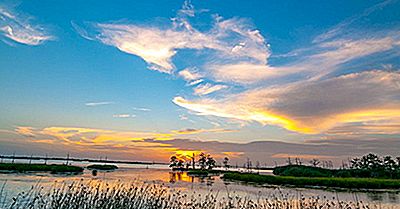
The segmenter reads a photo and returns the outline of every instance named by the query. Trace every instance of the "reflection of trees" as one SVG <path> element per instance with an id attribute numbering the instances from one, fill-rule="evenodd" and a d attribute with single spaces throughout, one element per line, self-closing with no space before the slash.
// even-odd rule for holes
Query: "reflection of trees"
<path id="1" fill-rule="evenodd" d="M 194 178 L 192 176 L 188 176 L 187 173 L 188 172 L 172 172 L 168 173 L 170 174 L 170 183 L 174 183 L 179 181 L 186 182 L 194 182 Z"/>
<path id="2" fill-rule="evenodd" d="M 171 183 L 182 182 L 186 182 L 193 183 L 196 181 L 202 184 L 206 184 L 207 186 L 211 186 L 213 185 L 215 181 L 215 177 L 211 176 L 191 176 L 187 175 L 187 172 L 169 172 L 170 177 L 169 182 Z"/>

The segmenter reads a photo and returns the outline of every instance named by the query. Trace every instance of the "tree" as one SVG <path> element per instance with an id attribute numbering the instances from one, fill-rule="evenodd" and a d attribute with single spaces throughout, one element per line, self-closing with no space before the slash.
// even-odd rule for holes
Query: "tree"
<path id="1" fill-rule="evenodd" d="M 229 164 L 229 158 L 228 157 L 224 157 L 223 162 L 225 168 L 228 169 L 230 167 Z"/>
<path id="2" fill-rule="evenodd" d="M 288 165 L 292 165 L 292 162 L 290 157 L 288 157 L 287 161 Z"/>
<path id="3" fill-rule="evenodd" d="M 296 157 L 295 160 L 296 165 L 302 165 L 302 160 L 301 159 Z"/>
<path id="4" fill-rule="evenodd" d="M 169 167 L 173 168 L 177 167 L 178 161 L 176 156 L 174 155 L 170 157 L 170 163 Z"/>
<path id="5" fill-rule="evenodd" d="M 176 167 L 181 168 L 185 167 L 184 166 L 184 161 L 180 159 L 181 160 L 178 160 Z"/>
<path id="6" fill-rule="evenodd" d="M 362 169 L 376 169 L 380 167 L 382 167 L 383 162 L 382 161 L 376 154 L 370 153 L 368 155 L 364 155 L 360 160 L 359 163 L 359 167 Z"/>
<path id="7" fill-rule="evenodd" d="M 320 163 L 320 161 L 319 160 L 314 158 L 315 159 L 313 159 L 309 161 L 310 163 L 313 167 L 317 167 Z"/>
<path id="8" fill-rule="evenodd" d="M 215 168 L 216 162 L 213 157 L 209 154 L 208 153 L 207 158 L 206 164 L 209 170 L 211 170 L 214 166 Z"/>
<path id="9" fill-rule="evenodd" d="M 385 169 L 386 170 L 391 171 L 395 170 L 397 166 L 395 161 L 393 160 L 391 156 L 385 156 L 383 159 L 383 165 Z"/>
<path id="10" fill-rule="evenodd" d="M 205 153 L 201 152 L 203 153 L 200 153 L 198 162 L 201 169 L 204 170 L 206 167 L 207 158 Z"/>

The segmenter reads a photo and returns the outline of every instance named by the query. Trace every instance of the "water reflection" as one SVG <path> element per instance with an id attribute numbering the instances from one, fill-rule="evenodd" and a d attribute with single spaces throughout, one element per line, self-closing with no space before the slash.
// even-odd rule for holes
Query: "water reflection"
<path id="1" fill-rule="evenodd" d="M 203 184 L 208 186 L 212 186 L 215 182 L 215 180 L 216 180 L 214 176 L 194 175 L 188 175 L 188 173 L 184 171 L 172 171 L 174 172 L 169 172 L 169 177 L 170 175 L 169 182 L 172 183 L 181 182 L 194 183 L 198 183 Z"/>
<path id="2" fill-rule="evenodd" d="M 172 183 L 179 182 L 177 181 L 189 182 L 193 183 L 194 181 L 194 177 L 192 176 L 190 176 L 186 173 L 188 172 L 179 171 L 177 172 L 169 172 L 170 178 L 169 182 Z"/>
<path id="3" fill-rule="evenodd" d="M 120 169 L 110 172 L 98 171 L 97 176 L 92 175 L 92 171 L 86 170 L 81 174 L 77 175 L 56 175 L 48 173 L 0 173 L 0 186 L 6 182 L 3 194 L 7 193 L 6 199 L 12 201 L 11 198 L 16 196 L 20 191 L 28 191 L 34 185 L 39 184 L 45 187 L 51 187 L 56 182 L 78 182 L 82 179 L 92 181 L 100 180 L 108 182 L 118 181 L 131 184 L 139 179 L 147 182 L 166 185 L 171 188 L 192 192 L 208 194 L 210 190 L 223 192 L 228 191 L 235 191 L 236 194 L 245 197 L 269 197 L 270 194 L 276 192 L 277 188 L 281 192 L 293 194 L 300 194 L 306 196 L 325 196 L 330 197 L 337 196 L 341 200 L 348 200 L 353 201 L 357 199 L 368 202 L 372 201 L 390 205 L 394 208 L 400 208 L 400 192 L 364 192 L 332 191 L 304 188 L 274 187 L 263 185 L 251 185 L 233 181 L 224 181 L 218 176 L 192 176 L 187 174 L 187 172 L 172 172 L 168 168 L 149 167 L 147 170 L 146 166 L 141 165 L 125 167 L 121 164 Z"/>

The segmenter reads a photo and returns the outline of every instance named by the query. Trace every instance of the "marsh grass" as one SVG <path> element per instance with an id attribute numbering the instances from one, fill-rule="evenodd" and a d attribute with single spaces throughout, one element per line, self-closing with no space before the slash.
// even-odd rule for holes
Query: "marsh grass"
<path id="1" fill-rule="evenodd" d="M 49 164 L 51 165 L 43 164 L 36 164 L 16 163 L 0 163 L 0 171 L 24 172 L 30 172 L 28 171 L 39 172 L 44 172 L 59 173 L 63 173 L 67 172 L 72 173 L 76 173 L 83 172 L 83 168 L 81 167 L 69 165 Z"/>
<path id="2" fill-rule="evenodd" d="M 249 173 L 244 173 L 232 172 L 230 173 L 225 173 L 223 178 L 229 180 L 234 180 L 246 182 L 250 182 L 262 184 L 287 185 L 298 186 L 302 187 L 309 186 L 315 186 L 332 188 L 373 189 L 400 189 L 400 180 L 396 179 L 385 179 L 363 178 L 350 178 L 328 177 L 303 177 L 281 176 L 262 175 Z"/>
<path id="3" fill-rule="evenodd" d="M 98 180 L 92 181 L 82 181 L 84 180 L 71 183 L 56 183 L 50 188 L 46 190 L 38 184 L 29 191 L 24 193 L 20 193 L 17 197 L 13 198 L 12 202 L 4 208 L 15 208 L 19 209 L 26 208 L 54 208 L 67 209 L 80 208 L 89 209 L 100 208 L 105 209 L 109 208 L 162 209 L 235 209 L 233 208 L 248 209 L 297 209 L 326 208 L 367 209 L 382 208 L 382 206 L 364 203 L 361 201 L 342 201 L 336 198 L 318 197 L 306 197 L 300 194 L 285 193 L 278 189 L 274 192 L 263 194 L 259 193 L 256 197 L 245 196 L 241 196 L 234 192 L 210 192 L 206 194 L 192 192 L 192 193 L 170 188 L 162 184 L 145 183 L 140 181 L 135 181 L 129 184 L 124 184 L 118 181 L 114 182 L 103 182 Z"/>

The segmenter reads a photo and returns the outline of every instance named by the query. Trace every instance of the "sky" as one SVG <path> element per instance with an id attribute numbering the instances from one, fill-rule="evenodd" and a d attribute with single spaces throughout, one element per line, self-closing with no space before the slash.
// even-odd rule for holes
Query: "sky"
<path id="1" fill-rule="evenodd" d="M 332 160 L 338 165 L 342 160 L 372 152 L 382 155 L 399 156 L 400 142 L 400 1 L 393 0 L 379 1 L 372 0 L 338 1 L 220 1 L 214 0 L 170 1 L 163 0 L 113 1 L 41 1 L 1 1 L 0 9 L 0 154 L 67 156 L 97 158 L 106 156 L 110 159 L 167 162 L 171 155 L 185 156 L 202 152 L 210 153 L 218 159 L 228 156 L 232 162 L 241 164 L 248 158 L 266 165 L 285 162 L 288 157 L 297 157 L 307 161 L 314 158 Z"/>

